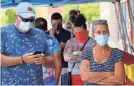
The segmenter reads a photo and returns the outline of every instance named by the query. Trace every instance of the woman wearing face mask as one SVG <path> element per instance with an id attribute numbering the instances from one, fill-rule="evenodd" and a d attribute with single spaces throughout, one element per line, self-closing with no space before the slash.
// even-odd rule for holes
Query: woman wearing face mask
<path id="1" fill-rule="evenodd" d="M 109 47 L 107 43 L 109 38 L 109 34 L 108 25 L 106 20 L 97 20 L 93 22 L 93 37 L 96 43 L 96 44 L 93 48 L 89 48 L 87 51 L 83 52 L 82 57 L 83 59 L 80 66 L 81 76 L 82 80 L 84 80 L 86 85 L 104 84 L 106 85 L 111 84 L 123 84 L 124 82 L 125 75 L 123 63 L 123 54 L 120 50 Z"/>
<path id="2" fill-rule="evenodd" d="M 80 14 L 76 20 L 74 27 L 74 33 L 75 37 L 70 39 L 70 40 L 67 41 L 64 51 L 64 60 L 68 62 L 69 65 L 68 70 L 69 71 L 71 71 L 72 75 L 72 85 L 82 85 L 85 83 L 81 80 L 80 73 L 80 68 L 79 68 L 82 57 L 81 58 L 82 52 L 83 50 L 87 50 L 90 47 L 92 47 L 93 43 L 92 37 L 91 39 L 88 34 L 89 34 L 89 31 L 87 30 L 86 21 L 85 17 L 81 14 Z"/>

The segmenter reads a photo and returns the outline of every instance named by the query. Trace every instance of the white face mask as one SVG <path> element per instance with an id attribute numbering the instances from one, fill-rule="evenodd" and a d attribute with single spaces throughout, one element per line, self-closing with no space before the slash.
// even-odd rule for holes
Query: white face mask
<path id="1" fill-rule="evenodd" d="M 21 21 L 18 29 L 21 33 L 25 33 L 29 32 L 31 28 L 33 25 L 33 23 L 29 22 L 25 22 Z"/>
<path id="2" fill-rule="evenodd" d="M 98 45 L 103 46 L 105 46 L 107 43 L 109 39 L 109 38 L 108 34 L 104 35 L 95 35 L 95 39 Z"/>

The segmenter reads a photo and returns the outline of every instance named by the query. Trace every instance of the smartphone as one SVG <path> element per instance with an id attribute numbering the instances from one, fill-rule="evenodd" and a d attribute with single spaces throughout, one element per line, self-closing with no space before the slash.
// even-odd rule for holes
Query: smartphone
<path id="1" fill-rule="evenodd" d="M 43 51 L 36 51 L 32 54 L 34 55 L 43 53 Z"/>

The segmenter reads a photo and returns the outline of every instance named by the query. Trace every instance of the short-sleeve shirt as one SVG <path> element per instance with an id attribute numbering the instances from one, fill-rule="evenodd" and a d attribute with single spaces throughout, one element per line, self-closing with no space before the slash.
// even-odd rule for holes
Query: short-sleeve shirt
<path id="1" fill-rule="evenodd" d="M 112 48 L 110 52 L 110 55 L 108 59 L 106 59 L 108 60 L 103 63 L 98 63 L 94 60 L 93 53 L 93 48 L 89 48 L 87 51 L 83 52 L 83 55 L 82 56 L 84 61 L 85 59 L 90 61 L 90 68 L 91 72 L 114 72 L 115 70 L 115 64 L 118 62 L 123 61 L 123 52 L 120 50 Z"/>
<path id="2" fill-rule="evenodd" d="M 34 28 L 32 28 L 28 34 L 24 34 L 19 32 L 13 24 L 6 26 L 1 28 L 0 32 L 1 34 L 1 44 L 0 42 L 1 53 L 5 55 L 10 57 L 10 58 L 24 55 L 25 53 L 29 53 L 37 51 L 44 51 L 46 56 L 51 55 L 54 51 L 51 50 L 54 44 L 52 40 L 51 42 L 53 43 L 48 43 L 48 41 L 47 41 L 49 36 L 42 31 L 38 29 Z M 2 85 L 43 85 L 43 80 L 42 65 L 32 64 L 26 64 L 22 65 L 18 65 L 14 66 L 2 67 L 2 75 L 1 77 L 2 81 Z"/>
<path id="3" fill-rule="evenodd" d="M 55 36 L 59 42 L 59 43 L 63 42 L 66 43 L 71 37 L 71 33 L 68 31 L 64 29 L 61 29 L 59 33 L 60 34 L 55 34 Z M 68 67 L 68 63 L 64 61 L 63 56 L 63 54 L 62 55 L 62 68 L 67 68 Z M 62 51 L 63 52 L 63 48 Z"/>
<path id="4" fill-rule="evenodd" d="M 93 48 L 89 48 L 88 50 L 84 51 L 82 56 L 83 58 L 83 60 L 89 60 L 90 62 L 90 68 L 91 72 L 114 72 L 115 70 L 115 64 L 118 62 L 123 61 L 123 55 L 122 51 L 121 51 L 117 49 L 112 48 L 110 52 L 110 55 L 108 59 L 106 59 L 108 60 L 103 63 L 98 63 L 94 60 L 93 53 Z M 95 83 L 91 83 L 85 82 L 85 85 L 98 85 Z"/>
<path id="5" fill-rule="evenodd" d="M 72 44 L 72 51 L 80 50 L 83 46 L 84 46 L 83 50 L 81 51 L 83 52 L 87 50 L 88 49 L 90 48 L 88 47 L 93 48 L 93 40 L 90 36 L 86 44 L 85 43 L 79 43 L 77 39 L 75 38 L 71 38 Z M 73 74 L 80 74 L 80 68 L 79 68 L 81 61 L 78 61 L 74 62 L 68 62 L 68 70 L 70 71 L 72 68 L 75 62 L 75 67 L 77 67 L 77 69 L 73 68 L 72 73 Z M 85 47 L 84 45 L 85 44 Z M 82 57 L 81 56 L 81 58 L 82 58 Z"/>
<path id="6" fill-rule="evenodd" d="M 48 51 L 54 53 L 52 54 L 56 53 L 61 50 L 59 42 L 55 39 L 54 39 L 53 38 L 55 37 L 53 37 L 47 32 L 44 33 L 48 34 L 47 40 L 48 39 L 47 41 L 49 45 L 50 43 L 49 47 L 50 45 L 54 47 L 50 47 L 50 50 L 52 51 Z M 51 77 L 54 77 L 54 68 L 47 68 L 43 66 L 43 78 L 44 80 Z M 52 41 L 51 39 L 52 39 L 53 39 Z"/>
<path id="7" fill-rule="evenodd" d="M 57 34 L 55 35 L 57 39 L 59 42 L 59 43 L 63 42 L 66 43 L 68 39 L 69 40 L 71 38 L 71 34 L 68 30 L 62 29 L 61 29 L 59 33 L 60 34 Z"/>

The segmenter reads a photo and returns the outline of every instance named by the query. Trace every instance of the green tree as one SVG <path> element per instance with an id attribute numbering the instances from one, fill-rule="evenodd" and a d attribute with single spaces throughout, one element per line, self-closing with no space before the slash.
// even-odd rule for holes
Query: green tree
<path id="1" fill-rule="evenodd" d="M 0 22 L 0 26 L 4 26 L 15 22 L 15 9 L 11 8 L 10 9 L 6 9 L 0 10 L 0 15 L 1 13 L 0 17 L 1 21 Z"/>
<path id="2" fill-rule="evenodd" d="M 5 21 L 9 24 L 16 22 L 15 21 L 15 9 L 10 9 L 6 10 L 5 14 L 7 17 L 7 21 Z"/>
<path id="3" fill-rule="evenodd" d="M 85 15 L 86 18 L 88 23 L 92 23 L 93 20 L 100 18 L 100 14 L 99 3 L 93 3 L 89 4 L 80 4 L 79 7 L 80 12 Z M 77 10 L 77 5 L 67 5 L 66 7 L 65 5 L 65 10 L 62 14 L 64 20 L 68 20 L 69 15 L 68 17 L 68 15 L 70 10 L 75 9 Z"/>

